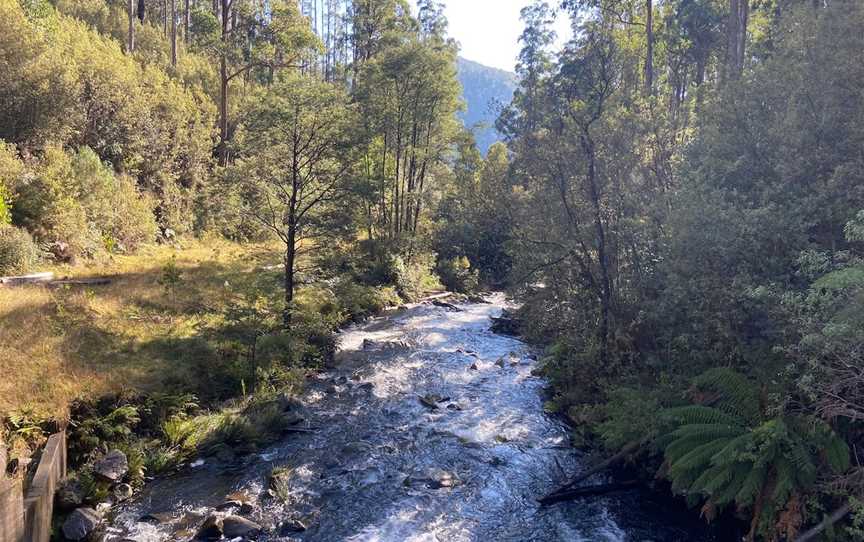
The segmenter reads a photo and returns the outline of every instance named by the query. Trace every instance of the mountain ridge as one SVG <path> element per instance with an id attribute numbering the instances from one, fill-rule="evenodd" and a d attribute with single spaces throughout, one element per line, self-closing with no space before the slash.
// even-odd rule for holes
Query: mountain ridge
<path id="1" fill-rule="evenodd" d="M 510 102 L 517 85 L 517 79 L 515 73 L 492 67 L 459 56 L 457 68 L 459 81 L 463 88 L 463 96 L 467 109 L 459 115 L 465 126 L 473 130 L 479 150 L 485 155 L 490 146 L 502 138 L 495 128 L 495 121 L 501 108 Z"/>

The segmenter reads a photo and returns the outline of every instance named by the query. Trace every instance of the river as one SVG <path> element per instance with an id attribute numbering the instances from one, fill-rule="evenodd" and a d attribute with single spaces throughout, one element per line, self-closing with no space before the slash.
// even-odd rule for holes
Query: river
<path id="1" fill-rule="evenodd" d="M 253 501 L 248 516 L 267 530 L 258 540 L 337 541 L 686 541 L 717 540 L 687 514 L 669 511 L 667 503 L 641 492 L 578 501 L 542 508 L 535 501 L 581 468 L 579 454 L 568 445 L 568 428 L 542 411 L 543 380 L 532 375 L 537 360 L 530 348 L 516 339 L 490 333 L 490 316 L 498 315 L 506 303 L 501 295 L 490 297 L 491 304 L 461 304 L 458 311 L 429 304 L 419 304 L 342 332 L 336 367 L 312 381 L 301 399 L 303 416 L 311 432 L 293 435 L 239 464 L 225 465 L 210 458 L 173 476 L 151 482 L 134 501 L 121 509 L 111 528 L 116 540 L 147 542 L 191 539 L 199 522 L 232 494 L 241 494 Z M 264 499 L 269 472 L 278 467 L 287 469 L 279 499 Z M 290 528 L 303 524 L 307 530 L 298 533 L 278 524 L 287 521 Z M 148 514 L 161 521 L 139 521 Z"/>

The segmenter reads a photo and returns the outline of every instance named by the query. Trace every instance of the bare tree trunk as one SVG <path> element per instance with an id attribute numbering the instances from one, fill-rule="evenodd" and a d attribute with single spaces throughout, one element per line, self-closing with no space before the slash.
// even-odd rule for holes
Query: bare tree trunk
<path id="1" fill-rule="evenodd" d="M 645 73 L 645 85 L 646 95 L 653 95 L 654 73 L 653 59 L 654 51 L 653 9 L 653 0 L 646 0 L 646 50 Z"/>
<path id="2" fill-rule="evenodd" d="M 605 366 L 608 361 L 608 345 L 612 300 L 612 290 L 607 251 L 605 230 L 602 218 L 602 208 L 600 200 L 600 193 L 597 180 L 596 161 L 596 151 L 594 143 L 586 127 L 581 137 L 581 143 L 588 162 L 587 181 L 588 194 L 593 207 L 594 223 L 597 248 L 597 258 L 601 276 L 600 292 L 600 322 L 598 327 L 599 353 L 600 363 Z"/>
<path id="3" fill-rule="evenodd" d="M 191 15 L 190 4 L 190 0 L 185 0 L 184 9 L 184 41 L 188 44 L 190 41 Z"/>
<path id="4" fill-rule="evenodd" d="M 726 66 L 726 79 L 731 80 L 738 79 L 743 71 L 745 55 L 746 38 L 749 12 L 749 0 L 729 0 L 730 9 L 727 22 L 727 43 Z"/>
<path id="5" fill-rule="evenodd" d="M 135 45 L 135 27 L 134 29 L 136 14 L 136 9 L 135 0 L 128 0 L 128 26 L 127 47 L 127 51 L 130 55 L 134 51 Z"/>
<path id="6" fill-rule="evenodd" d="M 177 0 L 170 0 L 171 4 L 170 8 L 171 20 L 171 63 L 174 68 L 177 64 L 177 21 L 176 4 Z"/>
<path id="7" fill-rule="evenodd" d="M 218 152 L 219 164 L 223 166 L 227 165 L 228 161 L 228 147 L 227 149 L 229 135 L 228 112 L 228 105 L 229 79 L 227 57 L 227 50 L 230 27 L 230 17 L 228 12 L 229 0 L 221 0 L 221 7 L 220 11 L 222 34 L 221 38 L 223 42 L 223 50 L 220 56 L 220 85 L 219 108 L 219 119 L 220 139 Z"/>

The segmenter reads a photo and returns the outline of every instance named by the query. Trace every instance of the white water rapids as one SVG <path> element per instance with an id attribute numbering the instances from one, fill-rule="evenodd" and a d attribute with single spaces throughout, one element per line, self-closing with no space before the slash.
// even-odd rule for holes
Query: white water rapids
<path id="1" fill-rule="evenodd" d="M 704 534 L 635 495 L 590 499 L 543 508 L 535 500 L 580 470 L 579 455 L 568 445 L 568 428 L 542 411 L 543 380 L 531 375 L 537 361 L 530 348 L 516 339 L 490 333 L 490 317 L 499 314 L 504 304 L 503 296 L 493 296 L 490 304 L 464 304 L 458 312 L 423 303 L 342 332 L 337 367 L 311 382 L 303 398 L 303 416 L 313 433 L 289 435 L 281 442 L 237 464 L 226 465 L 208 458 L 204 465 L 152 483 L 113 521 L 114 540 L 145 542 L 191 539 L 201 520 L 232 493 L 244 492 L 256 506 L 248 516 L 266 529 L 260 540 L 430 542 L 542 541 L 707 540 Z M 287 503 L 258 499 L 266 491 L 267 475 L 275 467 L 288 467 Z M 300 520 L 307 526 L 306 532 L 286 533 L 277 526 L 284 520 Z M 138 520 L 147 513 L 166 518 L 158 525 Z"/>

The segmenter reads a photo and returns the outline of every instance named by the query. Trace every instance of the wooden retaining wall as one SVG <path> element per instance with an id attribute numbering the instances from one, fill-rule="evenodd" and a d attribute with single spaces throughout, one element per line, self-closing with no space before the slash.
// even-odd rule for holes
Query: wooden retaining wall
<path id="1" fill-rule="evenodd" d="M 46 444 L 32 480 L 24 493 L 21 479 L 3 479 L 5 473 L 0 474 L 0 542 L 48 542 L 50 538 L 53 512 L 54 495 L 59 483 L 66 475 L 67 452 L 65 431 L 50 436 Z"/>

